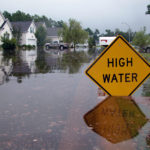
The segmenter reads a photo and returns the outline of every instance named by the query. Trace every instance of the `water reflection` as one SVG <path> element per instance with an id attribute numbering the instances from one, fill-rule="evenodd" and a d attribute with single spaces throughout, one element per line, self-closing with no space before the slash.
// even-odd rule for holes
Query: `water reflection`
<path id="1" fill-rule="evenodd" d="M 69 52 L 64 54 L 62 58 L 62 62 L 61 64 L 63 68 L 63 69 L 69 71 L 67 72 L 71 74 L 74 73 L 78 73 L 83 63 L 88 63 L 89 61 L 87 54 L 85 52 L 81 51 L 77 52 L 75 51 L 73 52 Z"/>
<path id="2" fill-rule="evenodd" d="M 37 58 L 35 62 L 36 63 L 37 73 L 48 73 L 49 72 L 49 68 L 45 61 L 45 52 L 44 54 L 43 50 L 39 49 L 37 52 Z"/>
<path id="3" fill-rule="evenodd" d="M 131 97 L 108 97 L 85 115 L 84 118 L 86 123 L 92 130 L 112 143 L 118 143 L 123 141 L 128 140 L 138 135 L 140 130 L 146 123 L 148 121 L 146 117 L 135 102 Z"/>
<path id="4" fill-rule="evenodd" d="M 15 55 L 15 59 L 13 61 L 13 66 L 12 75 L 16 77 L 17 77 L 17 81 L 20 83 L 22 82 L 22 78 L 25 77 L 29 77 L 32 72 L 33 74 L 36 70 L 36 68 L 35 61 L 37 57 L 37 51 L 35 50 L 26 51 L 28 50 L 23 50 L 21 51 L 17 51 L 19 52 Z"/>
<path id="5" fill-rule="evenodd" d="M 3 85 L 5 81 L 9 81 L 9 76 L 11 72 L 13 67 L 12 63 L 12 59 L 8 58 L 7 56 L 3 57 L 3 54 L 1 50 L 0 52 L 0 86 L 2 83 Z"/>
<path id="6" fill-rule="evenodd" d="M 55 50 L 45 51 L 42 49 L 38 49 L 36 50 L 21 50 L 17 51 L 17 53 L 12 56 L 4 54 L 1 51 L 0 56 L 0 85 L 1 83 L 2 85 L 7 78 L 7 82 L 10 75 L 17 78 L 17 82 L 20 83 L 22 82 L 22 79 L 26 77 L 29 78 L 31 74 L 35 74 L 44 73 L 42 74 L 49 73 L 71 73 L 69 74 L 77 73 L 79 72 L 81 67 L 83 63 L 85 63 L 89 62 L 90 58 L 88 52 L 82 51 L 78 51 L 74 52 L 67 50 L 62 51 L 58 50 Z"/>

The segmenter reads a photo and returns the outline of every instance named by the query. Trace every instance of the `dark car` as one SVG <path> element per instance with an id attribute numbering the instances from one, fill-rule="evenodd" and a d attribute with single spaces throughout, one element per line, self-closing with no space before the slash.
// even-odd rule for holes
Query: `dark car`
<path id="1" fill-rule="evenodd" d="M 55 42 L 47 43 L 45 45 L 46 49 L 58 49 L 63 50 L 64 49 L 68 49 L 69 47 L 68 43 L 64 43 L 62 42 L 58 43 L 58 41 L 53 41 Z"/>

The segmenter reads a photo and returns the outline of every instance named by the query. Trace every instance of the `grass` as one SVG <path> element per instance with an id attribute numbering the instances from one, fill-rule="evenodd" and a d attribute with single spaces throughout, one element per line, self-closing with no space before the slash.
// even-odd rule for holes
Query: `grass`
<path id="1" fill-rule="evenodd" d="M 150 53 L 141 53 L 141 54 L 150 64 Z"/>

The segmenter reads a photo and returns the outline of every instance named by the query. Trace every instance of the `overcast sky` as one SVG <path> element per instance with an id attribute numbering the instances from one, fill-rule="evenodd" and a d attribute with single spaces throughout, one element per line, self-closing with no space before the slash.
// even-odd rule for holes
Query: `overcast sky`
<path id="1" fill-rule="evenodd" d="M 117 28 L 119 28 L 122 30 L 127 31 L 129 25 L 133 31 L 137 30 L 137 31 L 141 29 L 143 26 L 147 26 L 147 31 L 150 32 L 150 15 L 145 15 L 145 13 L 147 9 L 147 5 L 150 4 L 150 0 L 0 0 L 1 2 L 0 6 L 2 13 L 5 9 L 6 10 L 10 12 L 14 12 L 18 10 L 24 11 L 24 12 L 32 14 L 45 15 L 49 18 L 51 18 L 58 21 L 58 20 L 62 20 L 66 21 L 70 18 L 72 18 L 76 19 L 81 22 L 84 28 L 89 27 L 93 29 L 97 28 L 99 29 L 101 33 L 105 31 L 105 29 L 109 29 L 113 30 Z M 127 24 L 122 24 L 125 23 Z"/>

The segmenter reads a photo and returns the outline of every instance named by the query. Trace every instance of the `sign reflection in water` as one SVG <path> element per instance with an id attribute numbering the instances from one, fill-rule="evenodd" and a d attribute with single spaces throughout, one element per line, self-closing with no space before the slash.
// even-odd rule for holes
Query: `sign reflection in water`
<path id="1" fill-rule="evenodd" d="M 118 143 L 123 141 L 128 140 L 138 135 L 140 130 L 146 123 L 148 121 L 146 117 L 131 97 L 108 97 L 93 109 L 87 113 L 85 114 L 84 119 L 87 125 L 92 128 L 94 132 L 105 138 L 112 143 Z"/>

